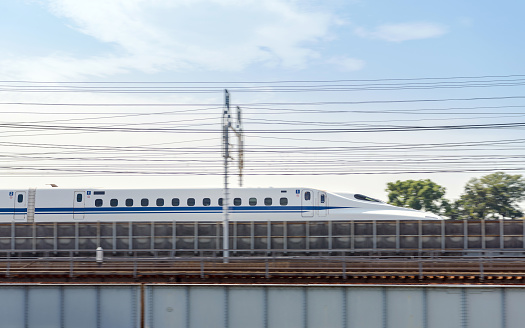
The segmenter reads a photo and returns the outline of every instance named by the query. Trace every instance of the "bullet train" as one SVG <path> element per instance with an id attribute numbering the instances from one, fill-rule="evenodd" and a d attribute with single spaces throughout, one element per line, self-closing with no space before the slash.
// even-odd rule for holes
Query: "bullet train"
<path id="1" fill-rule="evenodd" d="M 81 189 L 46 188 L 40 189 L 33 188 L 24 190 L 17 189 L 9 190 L 0 190 L 0 222 L 67 222 L 82 221 L 86 222 L 109 221 L 223 221 L 224 190 L 220 188 L 214 189 Z M 331 220 L 437 220 L 442 219 L 435 214 L 393 206 L 372 198 L 359 194 L 335 193 L 309 188 L 231 188 L 228 197 L 229 221 L 264 221 L 273 220 L 280 221 Z"/>

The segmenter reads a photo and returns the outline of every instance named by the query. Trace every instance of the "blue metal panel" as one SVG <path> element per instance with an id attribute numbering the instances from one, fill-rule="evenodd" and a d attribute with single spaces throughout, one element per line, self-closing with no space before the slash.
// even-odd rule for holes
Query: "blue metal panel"
<path id="1" fill-rule="evenodd" d="M 302 286 L 216 285 L 146 285 L 144 289 L 145 310 L 143 319 L 140 313 L 141 285 L 27 285 L 0 285 L 0 328 L 69 328 L 138 328 L 142 326 L 149 328 L 194 328 L 198 327 L 259 328 L 287 327 L 294 328 L 340 327 L 403 328 L 466 328 L 470 327 L 511 328 L 522 328 L 525 321 L 525 313 L 522 306 L 525 302 L 525 288 L 509 286 L 443 286 L 439 287 L 421 286 L 408 287 L 390 286 L 306 285 Z"/>
<path id="2" fill-rule="evenodd" d="M 253 287 L 249 288 L 241 287 L 231 287 L 229 290 L 229 320 L 228 320 L 230 327 L 236 327 L 265 328 L 265 313 L 264 309 L 267 304 L 265 304 L 265 291 L 263 287 Z"/>
<path id="3" fill-rule="evenodd" d="M 467 314 L 468 322 L 467 327 L 502 327 L 501 288 L 472 288 L 467 290 Z"/>
<path id="4" fill-rule="evenodd" d="M 139 327 L 139 303 L 139 286 L 100 286 L 100 324 L 101 328 L 128 328 Z"/>
<path id="5" fill-rule="evenodd" d="M 76 287 L 67 287 L 63 287 L 64 302 L 63 306 L 64 316 L 64 323 L 65 327 L 84 328 L 90 328 L 97 327 L 97 309 L 98 311 L 97 302 L 97 291 L 96 286 Z M 123 300 L 118 300 L 119 302 L 123 302 Z"/>
<path id="6" fill-rule="evenodd" d="M 306 327 L 305 317 L 304 296 L 303 287 L 271 287 L 268 291 L 268 328 L 295 328 Z"/>
<path id="7" fill-rule="evenodd" d="M 24 287 L 16 286 L 18 287 L 8 287 L 2 286 L 0 289 L 0 314 L 1 326 L 4 328 L 16 328 L 25 327 L 26 301 L 26 291 Z"/>
<path id="8" fill-rule="evenodd" d="M 53 286 L 19 285 L 15 286 L 0 286 L 0 328 L 20 328 L 24 327 L 37 328 L 57 328 L 61 327 L 88 328 L 117 328 L 121 327 L 129 328 L 140 327 L 140 321 L 138 308 L 139 304 L 139 286 Z"/>
<path id="9" fill-rule="evenodd" d="M 505 290 L 506 294 L 506 309 L 505 314 L 507 327 L 521 327 L 525 325 L 525 313 L 524 309 L 525 299 L 525 290 L 521 288 L 518 289 L 510 288 Z"/>
<path id="10" fill-rule="evenodd" d="M 60 289 L 55 287 L 35 287 L 29 287 L 28 298 L 28 306 L 27 319 L 28 327 L 49 328 L 54 328 L 61 327 L 61 302 Z"/>
<path id="11" fill-rule="evenodd" d="M 189 297 L 190 304 L 189 311 L 190 328 L 212 327 L 217 328 L 225 327 L 226 317 L 227 313 L 225 311 L 225 295 L 227 287 L 222 286 L 220 287 L 191 287 Z"/>
<path id="12" fill-rule="evenodd" d="M 307 295 L 307 316 L 308 328 L 315 328 L 338 327 L 343 326 L 343 307 L 340 305 L 343 304 L 343 296 L 340 288 L 309 287 Z"/>
<path id="13" fill-rule="evenodd" d="M 382 288 L 378 287 L 347 287 L 347 302 L 348 306 L 347 315 L 347 327 L 383 328 L 385 312 L 383 297 L 384 297 Z"/>
<path id="14" fill-rule="evenodd" d="M 462 288 L 427 288 L 427 302 L 428 306 L 427 310 L 428 316 L 428 328 L 441 328 L 445 327 L 450 328 L 461 328 L 462 324 Z"/>
<path id="15" fill-rule="evenodd" d="M 416 290 L 412 289 L 392 288 L 387 290 L 386 296 L 387 298 L 387 319 L 388 317 L 387 327 L 423 328 L 425 308 L 424 310 L 423 289 Z"/>
<path id="16" fill-rule="evenodd" d="M 161 286 L 151 286 L 147 289 L 146 304 L 146 316 L 147 318 L 146 323 L 148 328 L 179 327 L 185 328 L 189 326 L 188 318 L 187 314 L 188 310 L 188 306 L 186 298 L 186 294 L 189 290 L 189 287 Z"/>

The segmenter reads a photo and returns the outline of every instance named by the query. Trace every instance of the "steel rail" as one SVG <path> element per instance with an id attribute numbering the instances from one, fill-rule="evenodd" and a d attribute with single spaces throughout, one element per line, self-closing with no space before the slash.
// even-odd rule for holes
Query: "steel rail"
<path id="1" fill-rule="evenodd" d="M 389 258 L 377 258 L 372 261 L 367 257 L 358 258 L 352 257 L 302 257 L 290 258 L 286 257 L 236 258 L 231 263 L 223 263 L 220 257 L 194 259 L 180 258 L 176 259 L 124 258 L 108 258 L 102 263 L 96 263 L 94 258 L 30 258 L 24 259 L 0 258 L 0 276 L 10 277 L 51 276 L 87 276 L 91 277 L 116 276 L 133 276 L 133 278 L 151 276 L 193 276 L 204 277 L 209 276 L 232 277 L 240 276 L 259 277 L 286 277 L 290 278 L 311 277 L 372 277 L 381 276 L 385 279 L 396 277 L 425 277 L 431 279 L 439 276 L 443 279 L 466 276 L 474 276 L 479 279 L 494 277 L 510 277 L 522 279 L 525 275 L 525 258 L 465 258 L 461 257 L 451 258 L 416 258 L 408 260 L 399 257 Z"/>

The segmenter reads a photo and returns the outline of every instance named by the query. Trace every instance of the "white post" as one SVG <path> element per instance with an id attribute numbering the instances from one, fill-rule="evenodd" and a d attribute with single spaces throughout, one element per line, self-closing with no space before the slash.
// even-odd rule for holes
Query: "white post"
<path id="1" fill-rule="evenodd" d="M 103 248 L 99 246 L 99 247 L 96 248 L 96 261 L 99 265 L 102 264 L 104 255 L 103 254 Z"/>

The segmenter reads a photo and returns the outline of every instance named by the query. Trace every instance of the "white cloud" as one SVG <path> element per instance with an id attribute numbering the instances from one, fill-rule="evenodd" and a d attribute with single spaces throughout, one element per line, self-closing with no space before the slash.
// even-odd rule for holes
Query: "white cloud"
<path id="1" fill-rule="evenodd" d="M 359 59 L 341 56 L 336 56 L 338 57 L 332 57 L 328 62 L 337 66 L 341 69 L 345 71 L 355 71 L 363 69 L 365 65 L 365 61 Z"/>
<path id="2" fill-rule="evenodd" d="M 103 43 L 113 45 L 114 50 L 97 56 L 80 58 L 67 54 L 50 54 L 44 58 L 27 56 L 0 60 L 0 73 L 17 78 L 77 78 L 91 75 L 102 76 L 136 70 L 147 72 L 193 69 L 208 70 L 240 70 L 254 63 L 289 68 L 300 68 L 320 55 L 310 46 L 328 36 L 329 29 L 335 22 L 334 16 L 328 13 L 301 11 L 293 0 L 94 0 L 87 1 L 69 0 L 49 0 L 49 8 L 57 16 L 68 19 L 70 27 Z"/>
<path id="3" fill-rule="evenodd" d="M 444 26 L 439 24 L 423 22 L 415 22 L 411 23 L 388 24 L 381 25 L 372 30 L 368 30 L 363 28 L 357 28 L 355 32 L 359 36 L 367 38 L 380 39 L 392 42 L 399 42 L 411 40 L 424 39 L 438 37 L 447 33 L 447 28 Z"/>

